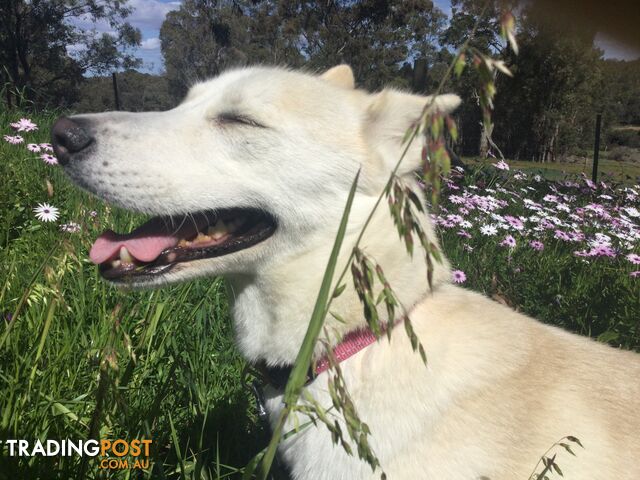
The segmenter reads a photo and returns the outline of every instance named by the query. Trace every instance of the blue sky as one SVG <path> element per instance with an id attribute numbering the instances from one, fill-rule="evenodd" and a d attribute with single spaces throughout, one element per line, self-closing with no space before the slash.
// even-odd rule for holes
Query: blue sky
<path id="1" fill-rule="evenodd" d="M 172 10 L 179 8 L 181 1 L 177 0 L 129 0 L 128 5 L 134 9 L 128 20 L 132 25 L 140 29 L 142 33 L 142 44 L 135 54 L 142 59 L 144 63 L 142 71 L 157 73 L 163 71 L 163 61 L 160 49 L 159 33 L 160 27 L 167 13 Z M 607 58 L 633 59 L 640 57 L 640 52 L 632 52 L 624 46 L 605 36 L 599 34 L 596 38 L 596 45 L 603 49 Z M 106 32 L 110 30 L 107 24 L 94 25 L 89 22 L 79 21 L 78 25 L 86 29 L 95 28 L 100 32 Z M 434 3 L 447 14 L 451 12 L 449 0 L 435 0 Z"/>

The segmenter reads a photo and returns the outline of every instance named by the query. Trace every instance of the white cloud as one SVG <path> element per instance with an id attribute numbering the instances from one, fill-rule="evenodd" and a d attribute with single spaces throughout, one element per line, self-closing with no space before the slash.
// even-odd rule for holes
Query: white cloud
<path id="1" fill-rule="evenodd" d="M 150 38 L 143 40 L 142 40 L 140 48 L 144 50 L 152 50 L 159 49 L 160 47 L 160 42 L 159 38 L 155 37 L 154 38 Z"/>
<path id="2" fill-rule="evenodd" d="M 168 12 L 180 8 L 180 2 L 174 2 L 166 3 L 159 0 L 130 0 L 126 5 L 134 9 L 132 13 L 127 19 L 132 25 L 143 30 L 159 30 L 162 23 Z"/>
<path id="3" fill-rule="evenodd" d="M 604 57 L 607 59 L 632 60 L 640 58 L 640 50 L 624 44 L 609 36 L 600 32 L 598 32 L 595 38 L 594 43 L 595 46 L 604 50 Z"/>

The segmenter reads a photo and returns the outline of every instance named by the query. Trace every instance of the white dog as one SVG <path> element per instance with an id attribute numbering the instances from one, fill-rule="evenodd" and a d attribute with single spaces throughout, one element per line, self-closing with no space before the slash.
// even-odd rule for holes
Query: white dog
<path id="1" fill-rule="evenodd" d="M 374 94 L 355 89 L 351 68 L 342 65 L 318 76 L 276 68 L 237 69 L 193 87 L 184 102 L 174 110 L 158 113 L 108 113 L 59 119 L 52 132 L 55 149 L 69 176 L 79 185 L 117 206 L 161 216 L 125 236 L 106 231 L 95 243 L 90 254 L 105 278 L 119 284 L 148 287 L 205 276 L 225 275 L 233 293 L 233 316 L 239 348 L 249 362 L 278 366 L 292 365 L 302 341 L 351 184 L 358 170 L 362 169 L 339 264 L 343 266 L 357 235 L 401 153 L 403 135 L 431 99 L 390 90 Z M 577 436 L 585 447 L 574 457 L 560 449 L 556 459 L 567 479 L 640 479 L 640 357 L 537 322 L 480 295 L 452 285 L 447 261 L 435 264 L 432 292 L 429 288 L 423 254 L 406 255 L 386 207 L 378 209 L 361 244 L 364 250 L 381 264 L 401 303 L 410 308 L 410 317 L 429 358 L 426 367 L 401 329 L 342 361 L 341 368 L 360 417 L 370 426 L 372 447 L 389 479 L 478 480 L 526 480 L 545 451 L 565 435 Z M 307 428 L 288 438 L 279 450 L 296 479 L 363 479 L 380 477 L 366 464 L 334 444 L 323 425 Z M 335 301 L 332 309 L 345 320 L 344 324 L 328 316 L 325 326 L 339 337 L 367 326 L 355 291 L 350 287 Z M 323 405 L 331 405 L 327 392 L 328 373 L 322 373 L 306 387 Z M 420 147 L 415 143 L 398 173 L 414 186 L 412 173 L 419 165 Z M 282 408 L 281 391 L 272 388 L 266 404 L 273 420 Z M 452 111 L 460 101 L 454 94 L 435 98 L 439 110 Z M 422 224 L 431 242 L 438 244 L 431 225 L 426 217 Z"/>

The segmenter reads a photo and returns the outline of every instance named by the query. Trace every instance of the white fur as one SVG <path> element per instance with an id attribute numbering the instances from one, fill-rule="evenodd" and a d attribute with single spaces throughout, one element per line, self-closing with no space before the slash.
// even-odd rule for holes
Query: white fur
<path id="1" fill-rule="evenodd" d="M 272 365 L 293 363 L 302 341 L 351 183 L 359 168 L 362 172 L 339 265 L 343 265 L 356 237 L 399 155 L 403 134 L 431 99 L 388 89 L 374 95 L 354 88 L 350 68 L 341 66 L 319 76 L 273 68 L 250 68 L 231 71 L 195 86 L 181 105 L 165 113 L 111 113 L 85 116 L 95 127 L 96 148 L 90 157 L 70 163 L 66 171 L 82 186 L 110 201 L 133 210 L 162 215 L 229 207 L 258 207 L 275 215 L 279 226 L 273 237 L 251 248 L 222 257 L 185 263 L 161 278 L 139 286 L 181 281 L 204 275 L 225 275 L 230 281 L 238 346 L 250 362 L 263 360 Z M 430 359 L 426 367 L 412 350 L 401 327 L 394 332 L 390 343 L 383 339 L 341 364 L 354 404 L 373 432 L 371 443 L 389 479 L 477 480 L 527 479 L 541 455 L 562 436 L 575 435 L 585 444 L 585 451 L 575 448 L 576 458 L 560 451 L 557 460 L 568 479 L 640 479 L 640 358 L 539 323 L 475 293 L 451 285 L 448 263 L 436 264 L 433 292 L 429 291 L 423 254 L 406 255 L 384 203 L 373 219 L 361 246 L 381 264 L 403 304 L 412 309 L 411 318 Z M 308 428 L 286 441 L 281 450 L 296 479 L 357 479 L 378 478 L 367 465 L 332 445 L 329 433 L 321 426 Z M 365 324 L 354 289 L 350 288 L 332 306 L 347 322 L 326 319 L 332 340 Z M 231 110 L 246 114 L 268 128 L 220 124 L 218 114 Z M 307 388 L 324 405 L 329 406 L 326 372 Z M 420 144 L 413 146 L 400 172 L 408 183 L 418 163 Z M 282 407 L 280 394 L 271 390 L 267 406 L 274 419 Z M 460 99 L 450 94 L 436 98 L 439 108 L 448 111 L 456 107 Z M 428 218 L 422 223 L 432 242 L 438 243 Z"/>

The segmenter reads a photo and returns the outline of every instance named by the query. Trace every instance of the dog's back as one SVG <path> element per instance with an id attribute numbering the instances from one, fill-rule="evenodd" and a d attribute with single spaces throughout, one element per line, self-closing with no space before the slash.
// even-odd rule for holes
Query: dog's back
<path id="1" fill-rule="evenodd" d="M 528 479 L 542 456 L 553 457 L 567 479 L 603 478 L 637 480 L 640 476 L 640 387 L 640 358 L 634 353 L 618 350 L 540 323 L 475 293 L 452 285 L 441 287 L 413 310 L 412 322 L 428 353 L 427 366 L 412 349 L 404 332 L 394 332 L 390 343 L 385 338 L 341 365 L 359 414 L 372 430 L 372 445 L 389 479 L 482 479 L 501 480 Z M 320 429 L 301 433 L 287 443 L 283 453 L 293 466 L 295 478 L 379 478 L 361 460 L 346 455 L 340 448 L 327 444 L 326 433 Z M 310 389 L 319 398 L 327 398 L 325 377 Z M 280 399 L 276 394 L 270 401 L 272 409 L 279 410 Z M 556 442 L 566 445 L 575 455 Z"/>

